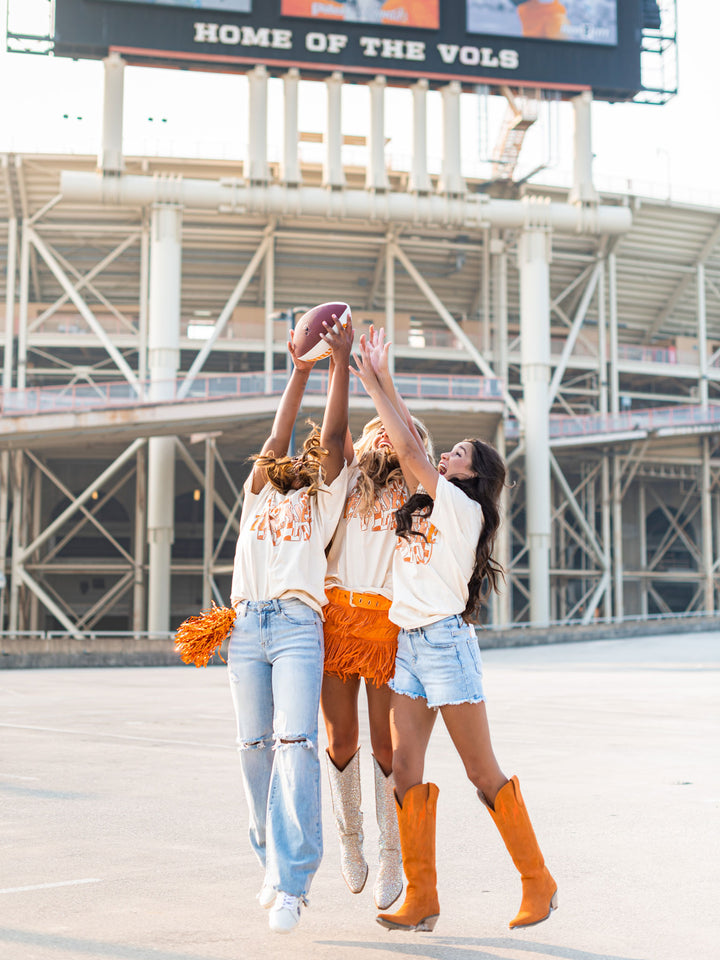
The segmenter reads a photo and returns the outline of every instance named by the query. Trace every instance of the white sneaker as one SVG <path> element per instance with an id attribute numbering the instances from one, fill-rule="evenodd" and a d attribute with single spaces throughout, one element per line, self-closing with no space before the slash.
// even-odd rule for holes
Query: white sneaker
<path id="1" fill-rule="evenodd" d="M 269 915 L 269 927 L 274 932 L 284 934 L 291 932 L 299 923 L 302 898 L 279 891 Z"/>
<path id="2" fill-rule="evenodd" d="M 275 901 L 277 893 L 273 887 L 267 884 L 263 884 L 262 888 L 256 896 L 260 906 L 264 909 L 270 909 Z"/>

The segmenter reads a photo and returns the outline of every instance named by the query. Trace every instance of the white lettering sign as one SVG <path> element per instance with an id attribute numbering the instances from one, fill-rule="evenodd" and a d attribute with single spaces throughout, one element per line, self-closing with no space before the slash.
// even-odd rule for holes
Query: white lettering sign
<path id="1" fill-rule="evenodd" d="M 244 25 L 194 22 L 194 43 L 213 44 L 283 50 L 291 50 L 293 46 L 293 31 L 289 29 Z M 513 49 L 502 49 L 496 52 L 493 48 L 454 44 L 438 43 L 436 47 L 442 63 L 449 66 L 458 65 L 473 68 L 515 70 L 519 69 L 519 53 Z M 361 36 L 356 40 L 363 57 L 399 61 L 426 62 L 426 42 L 385 37 Z M 351 38 L 347 34 L 310 31 L 304 37 L 305 49 L 310 52 L 338 55 L 348 48 Z"/>

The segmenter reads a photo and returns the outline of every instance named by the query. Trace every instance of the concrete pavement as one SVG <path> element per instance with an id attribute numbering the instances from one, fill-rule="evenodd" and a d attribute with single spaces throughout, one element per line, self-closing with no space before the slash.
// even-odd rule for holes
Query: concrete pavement
<path id="1" fill-rule="evenodd" d="M 224 669 L 162 668 L 8 671 L 0 674 L 0 958 L 14 960 L 260 960 L 264 958 L 486 960 L 715 960 L 720 957 L 720 715 L 719 698 L 720 636 L 696 634 L 488 651 L 484 656 L 486 692 L 496 751 L 506 774 L 517 773 L 548 862 L 559 883 L 560 908 L 547 923 L 520 932 L 507 929 L 520 901 L 520 882 L 487 813 L 479 804 L 440 722 L 431 741 L 426 774 L 439 785 L 438 827 L 440 918 L 433 934 L 392 934 L 375 925 L 372 895 L 376 843 L 370 751 L 364 720 L 362 760 L 370 879 L 362 895 L 351 896 L 340 877 L 338 848 L 325 781 L 323 785 L 326 852 L 299 929 L 287 938 L 268 933 L 267 915 L 254 901 L 262 877 L 246 840 L 247 817 L 235 752 L 232 708 Z"/>

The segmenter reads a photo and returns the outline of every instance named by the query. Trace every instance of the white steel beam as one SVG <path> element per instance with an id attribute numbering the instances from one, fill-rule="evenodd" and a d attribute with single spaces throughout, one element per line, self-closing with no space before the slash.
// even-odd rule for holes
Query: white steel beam
<path id="1" fill-rule="evenodd" d="M 179 350 L 181 303 L 182 209 L 178 204 L 154 204 L 151 215 L 149 314 L 148 348 L 151 398 L 161 400 L 173 398 L 179 364 Z M 171 602 L 171 553 L 174 536 L 175 464 L 175 439 L 169 436 L 150 437 L 148 444 L 148 497 L 147 520 L 148 556 L 148 631 L 163 632 L 169 629 Z"/>
<path id="2" fill-rule="evenodd" d="M 441 88 L 442 102 L 443 153 L 442 158 L 441 175 L 438 184 L 438 189 L 440 193 L 451 195 L 459 195 L 465 192 L 465 184 L 461 170 L 460 100 L 461 90 L 461 84 L 455 80 Z"/>
<path id="3" fill-rule="evenodd" d="M 551 511 L 549 421 L 550 341 L 550 293 L 549 272 L 551 239 L 547 229 L 524 230 L 518 244 L 518 262 L 520 273 L 520 306 L 523 400 L 523 430 L 525 443 L 527 536 L 529 549 L 530 587 L 530 621 L 537 625 L 547 624 L 550 619 L 550 577 Z"/>
<path id="4" fill-rule="evenodd" d="M 11 218 L 8 222 L 6 277 L 5 315 L 4 347 L 2 383 L 3 390 L 11 389 L 12 383 L 15 312 L 15 288 L 17 265 L 17 219 Z"/>
<path id="5" fill-rule="evenodd" d="M 708 408 L 709 396 L 708 373 L 707 315 L 705 281 L 705 266 L 700 262 L 697 266 L 697 307 L 698 329 L 697 333 L 698 343 L 698 392 L 700 403 L 704 408 Z"/>
<path id="6" fill-rule="evenodd" d="M 101 488 L 105 482 L 113 476 L 136 452 L 146 441 L 139 437 L 103 471 L 99 476 L 90 483 L 82 493 L 75 497 L 68 507 L 43 529 L 41 533 L 28 545 L 18 550 L 17 557 L 18 562 L 24 562 L 32 553 L 58 530 L 91 498 L 93 491 Z"/>
<path id="7" fill-rule="evenodd" d="M 229 178 L 218 181 L 124 175 L 118 178 L 105 178 L 77 171 L 62 171 L 61 186 L 65 201 L 130 206 L 142 206 L 159 201 L 174 202 L 198 209 L 214 209 L 226 213 L 301 216 L 343 217 L 385 223 L 408 223 L 414 226 L 440 224 L 445 227 L 457 226 L 467 230 L 483 230 L 490 226 L 512 229 L 541 226 L 572 234 L 624 234 L 632 227 L 632 215 L 629 208 L 617 206 L 578 206 L 551 202 L 545 198 L 526 197 L 519 200 L 504 200 L 477 193 L 455 197 L 398 192 L 390 192 L 380 195 L 364 190 L 329 191 L 321 187 L 306 186 L 291 188 L 281 184 L 254 187 L 241 180 Z"/>
<path id="8" fill-rule="evenodd" d="M 394 343 L 395 337 L 395 247 L 393 235 L 388 234 L 385 252 L 385 328 L 387 339 L 390 343 Z M 388 357 L 388 362 L 390 373 L 394 373 L 395 365 L 394 351 L 391 351 Z"/>
<path id="9" fill-rule="evenodd" d="M 578 204 L 594 204 L 598 202 L 598 195 L 593 183 L 592 165 L 593 159 L 591 126 L 592 96 L 591 91 L 585 91 L 572 99 L 574 118 L 573 184 L 569 198 L 571 203 Z"/>
<path id="10" fill-rule="evenodd" d="M 191 386 L 211 352 L 215 343 L 224 330 L 235 308 L 239 302 L 252 279 L 260 263 L 268 251 L 273 241 L 272 229 L 275 224 L 270 224 L 265 231 L 265 236 L 247 266 L 214 325 L 212 334 L 198 353 L 181 385 L 178 390 L 178 399 L 183 399 L 188 393 Z"/>
<path id="11" fill-rule="evenodd" d="M 123 150 L 124 69 L 125 62 L 119 54 L 113 52 L 103 60 L 104 68 L 104 82 L 102 144 L 100 158 L 100 167 L 104 175 L 120 175 L 124 170 Z"/>
<path id="12" fill-rule="evenodd" d="M 251 183 L 266 183 L 269 179 L 269 167 L 267 157 L 268 86 L 269 75 L 265 65 L 259 64 L 247 73 L 249 88 L 248 135 L 248 148 L 247 161 L 244 172 L 246 180 Z"/>
<path id="13" fill-rule="evenodd" d="M 386 79 L 382 76 L 377 76 L 368 85 L 370 96 L 370 108 L 368 150 L 368 159 L 366 171 L 366 189 L 377 191 L 386 191 L 389 185 L 385 157 L 385 97 Z"/>
<path id="14" fill-rule="evenodd" d="M 145 564 L 146 542 L 147 506 L 147 480 L 145 446 L 141 446 L 137 449 L 135 476 L 136 481 L 135 498 L 134 537 L 133 550 L 134 558 L 133 599 L 132 625 L 135 632 L 141 632 L 145 626 Z"/>
<path id="15" fill-rule="evenodd" d="M 429 82 L 424 78 L 411 86 L 413 102 L 413 147 L 409 183 L 409 190 L 414 193 L 429 193 L 432 188 L 432 183 L 428 172 L 427 149 L 427 94 L 429 87 Z"/>
<path id="16" fill-rule="evenodd" d="M 140 238 L 140 233 L 135 232 L 124 240 L 94 267 L 87 273 L 78 277 L 76 283 L 72 285 L 74 290 L 78 293 L 86 286 L 90 287 L 91 291 L 101 298 L 99 293 L 94 287 L 90 286 L 93 280 Z M 39 326 L 71 299 L 67 293 L 63 293 L 56 301 L 38 315 L 29 327 L 30 333 Z M 115 315 L 120 317 L 126 322 L 118 310 Z"/>
<path id="17" fill-rule="evenodd" d="M 343 141 L 342 126 L 342 96 L 343 78 L 341 72 L 335 72 L 324 80 L 327 96 L 327 116 L 325 154 L 323 169 L 323 187 L 334 189 L 342 188 L 345 184 L 345 178 L 342 163 L 342 145 Z"/>
<path id="18" fill-rule="evenodd" d="M 394 255 L 403 265 L 408 273 L 448 327 L 462 343 L 480 370 L 488 377 L 496 378 L 496 373 L 475 346 L 409 258 L 403 249 L 397 242 L 393 241 L 391 245 Z M 503 383 L 503 394 L 505 402 L 517 417 L 521 419 L 519 408 L 507 389 L 507 385 Z"/>
<path id="19" fill-rule="evenodd" d="M 140 393 L 140 386 L 136 376 L 121 354 L 114 345 L 101 325 L 84 300 L 79 294 L 45 243 L 35 230 L 30 229 L 28 239 L 41 256 L 82 317 L 98 338 L 123 374 L 128 382 Z"/>
<path id="20" fill-rule="evenodd" d="M 710 442 L 708 437 L 703 437 L 701 441 L 702 461 L 700 481 L 702 537 L 702 560 L 704 587 L 704 610 L 710 614 L 715 608 L 715 595 L 713 565 L 713 544 L 711 483 L 710 460 Z"/>
<path id="21" fill-rule="evenodd" d="M 203 517 L 203 576 L 202 609 L 209 609 L 212 596 L 212 586 L 213 572 L 212 568 L 214 525 L 214 503 L 213 492 L 215 488 L 215 440 L 211 438 L 205 438 L 205 463 Z"/>
<path id="22" fill-rule="evenodd" d="M 606 568 L 607 562 L 605 554 L 597 540 L 595 532 L 590 526 L 554 455 L 550 452 L 550 462 L 552 470 L 561 488 L 570 509 L 580 526 L 601 567 Z"/>
<path id="23" fill-rule="evenodd" d="M 284 116 L 283 157 L 280 170 L 280 179 L 286 184 L 295 186 L 300 183 L 302 178 L 298 151 L 299 141 L 299 86 L 300 74 L 298 68 L 291 68 L 283 77 L 284 105 Z"/>
<path id="24" fill-rule="evenodd" d="M 275 283 L 275 236 L 271 234 L 268 238 L 268 244 L 264 262 L 265 270 L 264 281 L 264 358 L 265 392 L 270 393 L 272 389 L 272 380 L 274 368 L 274 343 Z"/>
<path id="25" fill-rule="evenodd" d="M 551 409 L 566 370 L 568 363 L 586 316 L 588 308 L 597 287 L 598 281 L 603 265 L 598 261 L 585 288 L 570 330 L 563 346 L 562 353 L 554 372 L 549 390 L 549 409 Z"/>

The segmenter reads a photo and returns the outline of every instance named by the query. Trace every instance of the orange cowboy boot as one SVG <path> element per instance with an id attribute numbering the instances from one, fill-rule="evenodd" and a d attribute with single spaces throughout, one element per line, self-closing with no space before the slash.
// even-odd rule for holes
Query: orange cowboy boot
<path id="1" fill-rule="evenodd" d="M 557 885 L 546 866 L 522 797 L 517 777 L 513 776 L 497 793 L 493 809 L 478 790 L 478 795 L 488 809 L 498 829 L 514 863 L 521 875 L 523 895 L 519 912 L 509 924 L 510 928 L 533 925 L 547 919 L 557 906 Z"/>

